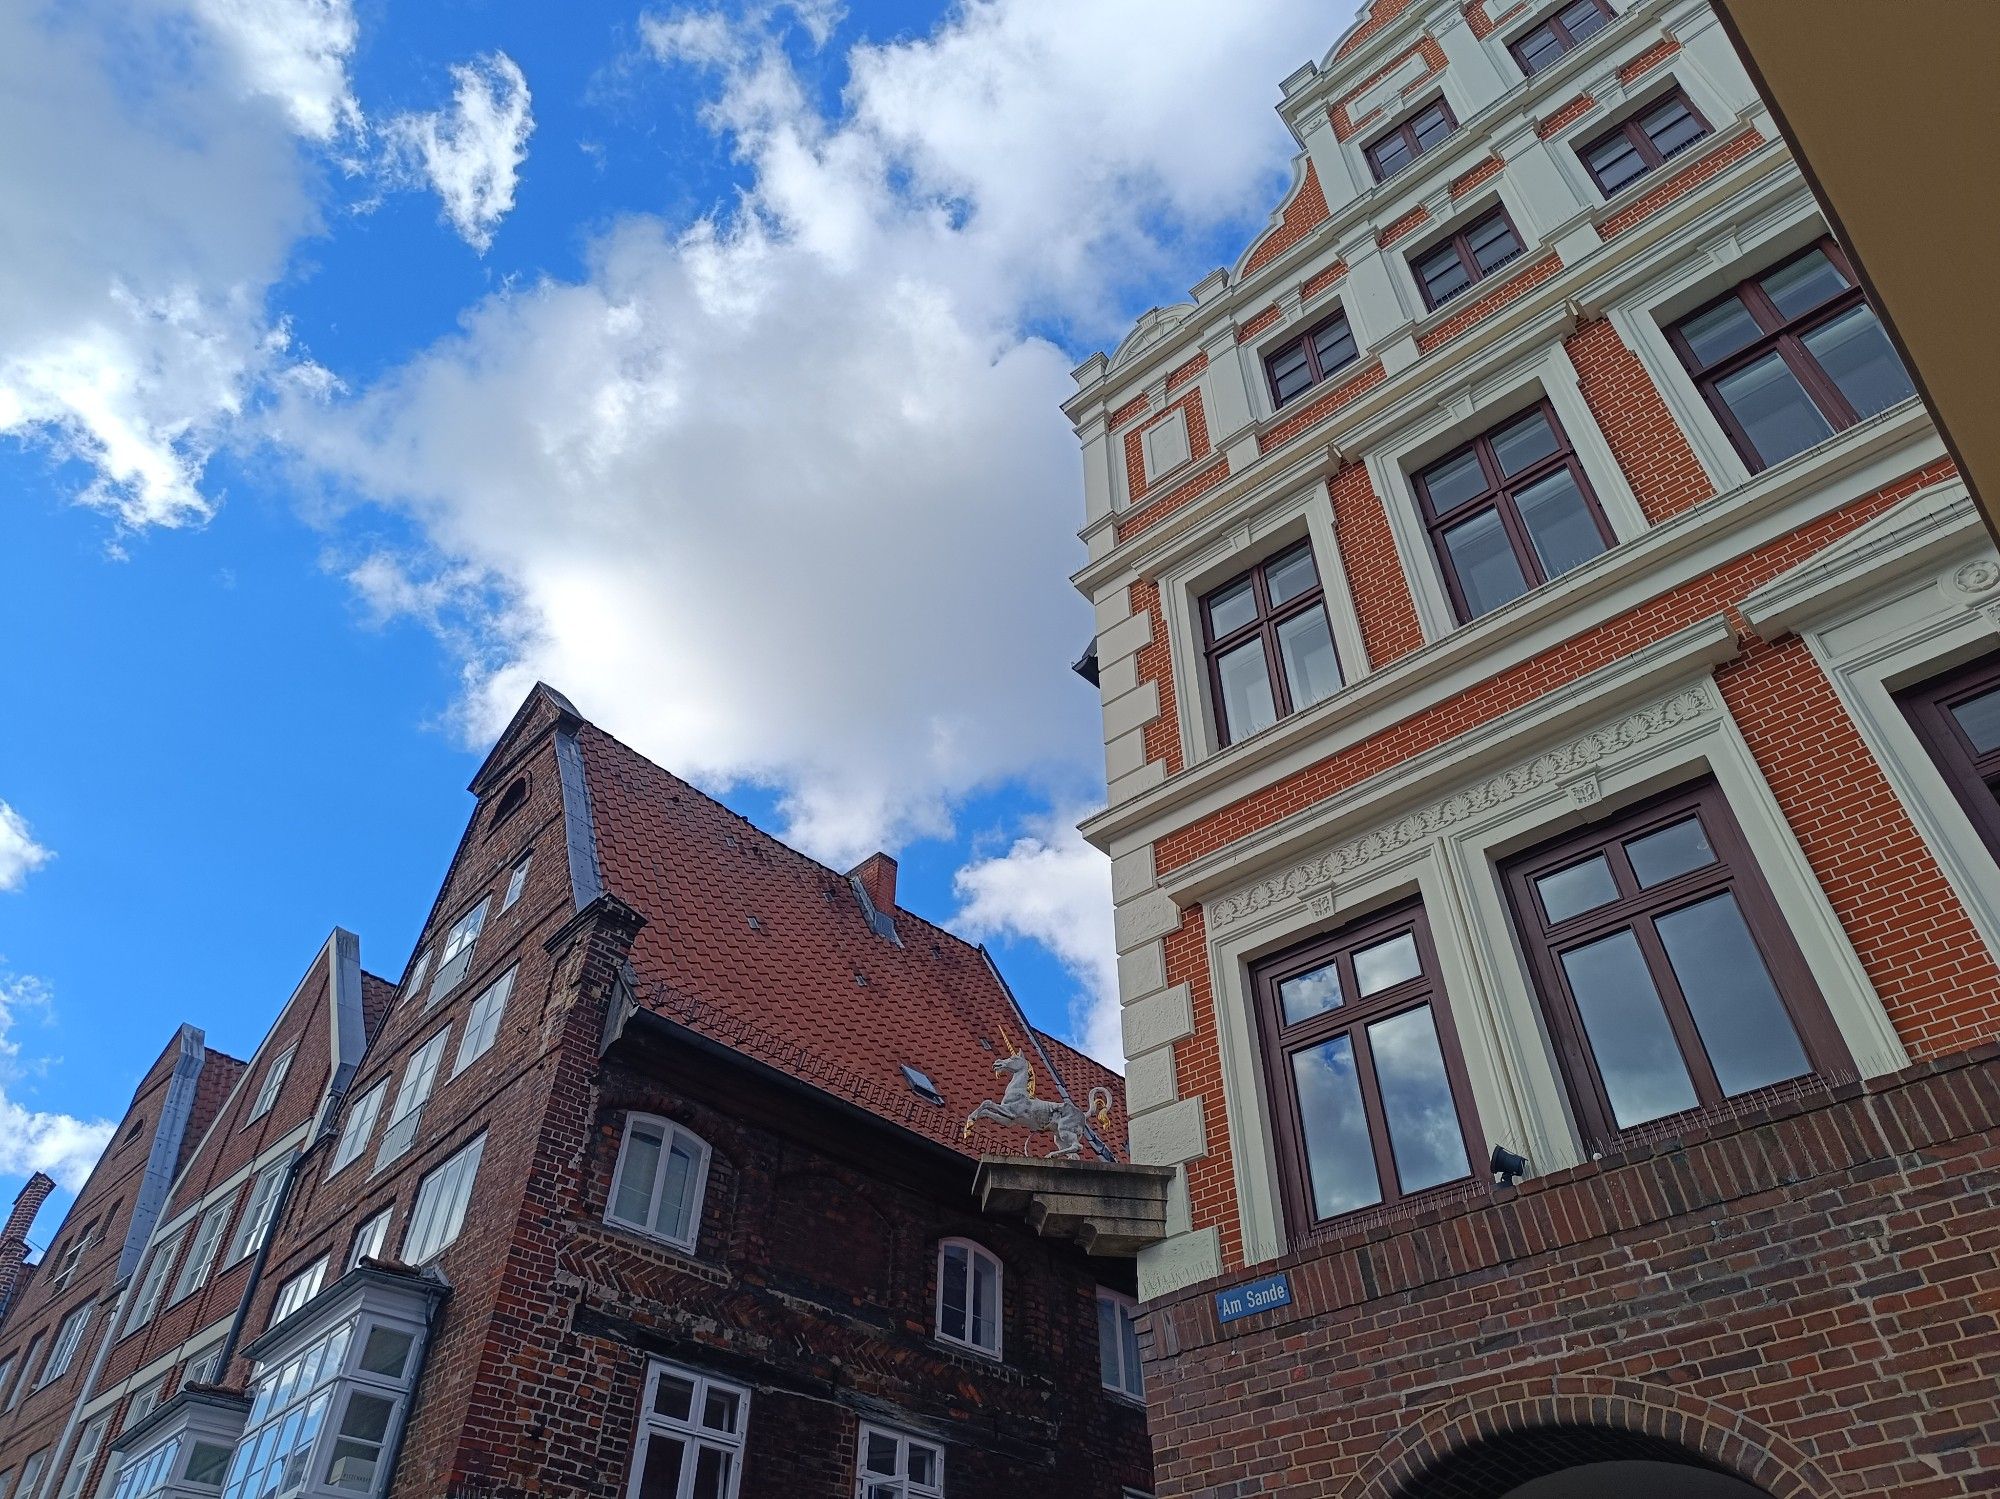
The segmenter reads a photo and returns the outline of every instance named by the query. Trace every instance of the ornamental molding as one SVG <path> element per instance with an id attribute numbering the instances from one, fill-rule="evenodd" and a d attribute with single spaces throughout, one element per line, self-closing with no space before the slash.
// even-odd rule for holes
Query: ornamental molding
<path id="1" fill-rule="evenodd" d="M 1491 812 L 1525 794 L 1553 786 L 1564 789 L 1573 805 L 1587 808 L 1603 794 L 1597 772 L 1647 743 L 1717 711 L 1711 695 L 1700 685 L 1688 687 L 1384 825 L 1340 843 L 1325 852 L 1213 902 L 1207 909 L 1211 927 L 1220 929 L 1236 925 L 1285 901 L 1302 900 L 1314 914 L 1331 914 L 1334 886 L 1344 877 L 1467 820 Z"/>
<path id="2" fill-rule="evenodd" d="M 1967 562 L 1955 569 L 1949 576 L 1949 586 L 1960 594 L 1975 597 L 1989 592 L 2000 585 L 2000 562 L 1990 557 L 1980 557 Z"/>

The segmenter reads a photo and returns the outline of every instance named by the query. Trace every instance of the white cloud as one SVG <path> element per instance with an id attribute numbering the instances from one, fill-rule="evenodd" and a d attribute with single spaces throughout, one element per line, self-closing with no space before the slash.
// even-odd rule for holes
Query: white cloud
<path id="1" fill-rule="evenodd" d="M 505 53 L 495 52 L 453 67 L 454 99 L 451 109 L 392 117 L 382 128 L 393 160 L 404 171 L 427 181 L 440 197 L 446 217 L 465 242 L 482 252 L 490 247 L 495 229 L 514 204 L 518 176 L 534 126 L 529 89 L 520 68 Z"/>
<path id="2" fill-rule="evenodd" d="M 320 142 L 362 127 L 361 112 L 349 85 L 345 66 L 358 41 L 358 26 L 349 0 L 192 0 L 192 11 L 223 46 L 236 66 L 240 87 L 246 92 L 280 102 L 298 134 Z"/>
<path id="3" fill-rule="evenodd" d="M 1122 1072 L 1123 1058 L 1109 861 L 1075 831 L 1073 817 L 1062 815 L 1045 818 L 1029 835 L 1017 839 L 1004 854 L 971 862 L 956 873 L 954 886 L 962 904 L 951 926 L 976 941 L 1001 935 L 1036 942 L 1055 953 L 1082 988 L 1072 1008 L 1072 1031 L 1084 1051 Z"/>
<path id="4" fill-rule="evenodd" d="M 22 1062 L 20 1044 L 10 1036 L 17 1019 L 30 1012 L 46 1013 L 51 997 L 47 986 L 35 976 L 0 972 L 0 1175 L 28 1175 L 37 1170 L 49 1173 L 65 1190 L 78 1191 L 116 1128 L 110 1120 L 83 1120 L 67 1114 L 31 1109 L 8 1096 L 7 1088 L 21 1079 L 30 1068 Z"/>
<path id="5" fill-rule="evenodd" d="M 507 289 L 468 310 L 458 332 L 353 398 L 289 404 L 272 431 L 319 473 L 419 520 L 432 550 L 370 562 L 357 578 L 375 608 L 404 606 L 441 628 L 465 664 L 467 737 L 492 734 L 538 676 L 645 751 L 713 785 L 750 778 L 778 789 L 791 838 L 836 863 L 950 827 L 955 805 L 974 789 L 1019 780 L 1074 798 L 1098 775 L 1096 702 L 1063 668 L 1085 642 L 1090 617 L 1065 580 L 1079 560 L 1076 448 L 1060 411 L 1071 358 L 1033 328 L 1065 319 L 1094 337 L 1116 335 L 1130 282 L 1171 258 L 1163 240 L 1269 210 L 1290 148 L 1269 108 L 1278 79 L 1328 37 L 1323 8 L 1297 0 L 1252 0 L 1225 15 L 1193 0 L 1109 0 L 1083 9 L 1059 0 L 989 0 L 956 8 L 933 36 L 853 51 L 845 104 L 828 115 L 797 76 L 783 40 L 797 8 L 739 19 L 697 11 L 648 18 L 641 33 L 652 52 L 709 79 L 707 119 L 745 164 L 742 197 L 685 228 L 634 216 L 599 236 L 582 279 Z"/>
<path id="6" fill-rule="evenodd" d="M 317 223 L 295 134 L 330 131 L 347 108 L 343 64 L 354 35 L 345 5 L 315 0 L 200 0 L 199 4 L 69 0 L 0 6 L 0 138 L 15 146 L 0 156 L 0 419 L 0 432 L 86 466 L 91 475 L 80 497 L 131 527 L 200 524 L 214 509 L 201 484 L 205 464 L 268 379 L 291 363 L 285 326 L 265 305 L 296 241 Z"/>
<path id="7" fill-rule="evenodd" d="M 0 891 L 18 890 L 25 882 L 27 876 L 54 856 L 52 851 L 36 842 L 25 819 L 9 804 L 0 799 Z"/>

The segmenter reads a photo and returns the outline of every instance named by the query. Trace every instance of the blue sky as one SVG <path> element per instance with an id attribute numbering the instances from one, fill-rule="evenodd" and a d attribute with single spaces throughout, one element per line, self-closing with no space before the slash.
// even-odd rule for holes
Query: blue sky
<path id="1" fill-rule="evenodd" d="M 184 1017 L 245 1056 L 332 924 L 357 929 L 371 970 L 398 974 L 469 807 L 463 784 L 529 682 L 546 676 L 598 721 L 808 851 L 843 865 L 880 846 L 900 853 L 904 904 L 988 941 L 1039 1022 L 1112 1051 L 1108 876 L 1069 826 L 1103 794 L 1094 694 L 1066 672 L 1090 626 L 1065 577 L 1081 560 L 1078 458 L 1058 408 L 1072 363 L 1239 251 L 1283 189 L 1290 146 L 1272 113 L 1277 81 L 1345 25 L 1299 0 L 990 0 L 974 5 L 566 6 L 494 0 L 68 0 L 0 14 L 0 481 L 0 959 L 0 1195 L 38 1164 L 74 1181 L 105 1119 Z"/>

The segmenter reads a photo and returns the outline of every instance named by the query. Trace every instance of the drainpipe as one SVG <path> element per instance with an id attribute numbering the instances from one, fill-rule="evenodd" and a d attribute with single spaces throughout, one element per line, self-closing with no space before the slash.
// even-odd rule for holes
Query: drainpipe
<path id="1" fill-rule="evenodd" d="M 306 1164 L 333 1136 L 330 1131 L 323 1131 L 310 1143 L 291 1157 L 230 1325 L 219 1350 L 216 1365 L 216 1382 L 226 1379 L 229 1366 L 235 1355 L 250 1308 L 260 1285 L 272 1246 L 277 1238 L 289 1200 Z"/>

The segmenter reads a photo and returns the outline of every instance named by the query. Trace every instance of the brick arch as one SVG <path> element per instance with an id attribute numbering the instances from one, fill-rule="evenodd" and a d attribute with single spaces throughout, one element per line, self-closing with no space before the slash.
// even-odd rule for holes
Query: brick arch
<path id="1" fill-rule="evenodd" d="M 1584 1463 L 1636 1459 L 1678 1463 L 1728 1475 L 1761 1488 L 1774 1499 L 1825 1499 L 1836 1491 L 1809 1458 L 1790 1443 L 1739 1414 L 1686 1393 L 1639 1381 L 1567 1377 L 1553 1380 L 1521 1381 L 1483 1390 L 1436 1407 L 1387 1446 L 1380 1458 L 1347 1489 L 1342 1499 L 1488 1499 L 1529 1480 Z"/>

